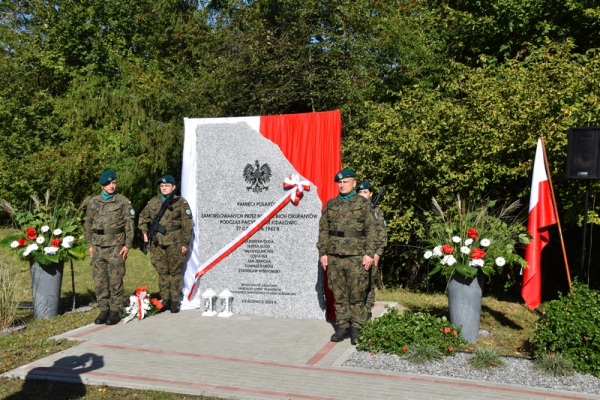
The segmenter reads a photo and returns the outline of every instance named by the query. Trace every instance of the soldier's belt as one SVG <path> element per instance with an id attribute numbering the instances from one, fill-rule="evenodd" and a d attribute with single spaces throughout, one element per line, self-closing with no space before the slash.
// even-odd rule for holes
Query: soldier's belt
<path id="1" fill-rule="evenodd" d="M 351 237 L 356 238 L 365 236 L 365 235 L 364 231 L 356 232 L 358 231 L 329 231 L 329 236 L 342 237 Z"/>
<path id="2" fill-rule="evenodd" d="M 183 229 L 181 225 L 175 225 L 173 226 L 165 227 L 166 232 L 171 232 Z"/>
<path id="3" fill-rule="evenodd" d="M 118 228 L 114 229 L 93 229 L 93 233 L 100 235 L 118 234 L 124 232 L 124 229 L 122 228 Z"/>

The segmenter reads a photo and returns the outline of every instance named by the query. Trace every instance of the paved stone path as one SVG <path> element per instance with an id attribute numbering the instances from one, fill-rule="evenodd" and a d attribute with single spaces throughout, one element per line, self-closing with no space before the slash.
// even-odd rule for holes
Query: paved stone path
<path id="1" fill-rule="evenodd" d="M 230 318 L 202 317 L 200 311 L 188 311 L 177 314 L 164 313 L 146 319 L 110 327 L 103 325 L 89 325 L 58 336 L 84 342 L 77 346 L 5 373 L 3 376 L 25 379 L 41 379 L 99 385 L 159 390 L 198 395 L 202 394 L 235 399 L 308 399 L 312 400 L 397 399 L 536 399 L 600 399 L 598 396 L 528 387 L 401 373 L 340 367 L 353 350 L 349 340 L 337 344 L 328 341 L 334 329 L 326 321 L 284 319 L 239 315 Z"/>

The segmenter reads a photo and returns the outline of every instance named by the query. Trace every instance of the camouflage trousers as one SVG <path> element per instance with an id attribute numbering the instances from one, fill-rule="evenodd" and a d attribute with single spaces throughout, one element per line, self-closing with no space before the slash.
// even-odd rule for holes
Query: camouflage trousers
<path id="1" fill-rule="evenodd" d="M 101 310 L 107 310 L 120 311 L 122 307 L 122 301 L 124 289 L 123 282 L 123 278 L 125 274 L 125 264 L 119 253 L 123 246 L 105 247 L 93 246 L 93 254 L 91 266 L 95 289 L 98 305 Z"/>
<path id="2" fill-rule="evenodd" d="M 378 267 L 374 263 L 370 269 L 370 289 L 367 294 L 366 301 L 366 308 L 367 312 L 371 312 L 375 302 L 375 291 L 376 283 L 378 275 Z"/>
<path id="3" fill-rule="evenodd" d="M 365 299 L 368 283 L 369 275 L 362 264 L 362 256 L 344 256 L 328 255 L 328 286 L 333 291 L 336 316 L 336 321 L 339 327 L 346 328 L 351 324 L 356 327 L 362 326 L 366 323 L 367 315 L 367 310 L 365 307 Z"/>
<path id="4" fill-rule="evenodd" d="M 162 300 L 179 300 L 183 283 L 183 279 L 181 275 L 182 268 L 185 257 L 181 251 L 182 244 L 174 244 L 167 246 L 151 246 L 151 261 L 158 274 L 158 279 L 160 294 Z"/>

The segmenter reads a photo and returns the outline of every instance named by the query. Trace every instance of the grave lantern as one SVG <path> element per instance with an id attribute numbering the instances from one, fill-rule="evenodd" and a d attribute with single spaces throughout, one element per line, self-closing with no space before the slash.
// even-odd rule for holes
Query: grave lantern
<path id="1" fill-rule="evenodd" d="M 219 295 L 220 303 L 220 308 L 221 312 L 218 315 L 218 317 L 229 317 L 233 315 L 232 308 L 233 295 L 228 289 L 224 289 Z"/>
<path id="2" fill-rule="evenodd" d="M 209 288 L 202 295 L 204 307 L 204 311 L 201 316 L 213 316 L 217 314 L 216 308 L 217 294 L 213 290 Z"/>

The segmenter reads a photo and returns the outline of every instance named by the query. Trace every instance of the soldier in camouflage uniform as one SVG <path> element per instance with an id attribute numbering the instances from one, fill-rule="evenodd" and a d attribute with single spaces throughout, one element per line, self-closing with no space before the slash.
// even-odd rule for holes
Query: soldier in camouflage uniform
<path id="1" fill-rule="evenodd" d="M 371 312 L 375 302 L 375 280 L 378 275 L 379 271 L 378 267 L 379 261 L 383 255 L 385 247 L 387 246 L 387 224 L 380 209 L 372 206 L 372 211 L 378 223 L 378 228 L 374 261 L 373 266 L 370 270 L 370 282 L 369 289 L 366 300 L 366 308 L 368 312 L 368 318 L 370 319 L 372 315 Z M 372 185 L 367 181 L 363 181 L 357 186 L 358 194 L 368 200 L 371 199 L 373 192 Z"/>
<path id="2" fill-rule="evenodd" d="M 183 279 L 181 275 L 182 268 L 188 249 L 192 234 L 192 214 L 188 202 L 182 197 L 176 196 L 172 211 L 167 208 L 159 223 L 166 230 L 165 234 L 157 232 L 158 246 L 149 242 L 152 263 L 159 276 L 158 282 L 164 310 L 170 309 L 171 313 L 176 313 L 180 311 L 179 300 L 183 283 Z M 147 232 L 164 202 L 171 196 L 175 196 L 174 191 L 176 187 L 174 178 L 168 174 L 156 180 L 162 194 L 151 199 L 140 215 L 138 228 L 144 233 L 144 241 L 148 242 Z"/>
<path id="3" fill-rule="evenodd" d="M 328 201 L 325 206 L 319 224 L 319 239 L 317 244 L 321 264 L 328 274 L 328 284 L 334 295 L 336 318 L 338 327 L 330 339 L 336 343 L 345 339 L 349 333 L 353 344 L 360 335 L 360 327 L 364 325 L 367 319 L 367 311 L 365 307 L 365 299 L 369 278 L 369 270 L 372 265 L 376 247 L 377 224 L 369 202 L 362 197 L 356 195 L 356 183 L 354 170 L 344 169 L 334 176 L 339 188 L 339 196 Z"/>
<path id="4" fill-rule="evenodd" d="M 101 311 L 94 323 L 112 325 L 119 323 L 123 294 L 123 278 L 125 274 L 125 262 L 128 252 L 132 245 L 134 233 L 134 220 L 135 212 L 129 200 L 116 192 L 117 180 L 115 172 L 107 169 L 100 177 L 99 182 L 103 189 L 100 195 L 92 197 L 88 205 L 85 222 L 85 238 L 89 246 L 89 254 L 92 259 L 91 264 L 92 272 L 98 305 Z"/>

